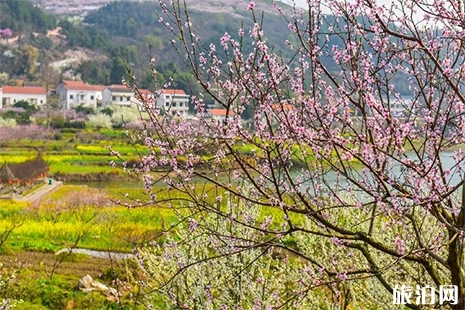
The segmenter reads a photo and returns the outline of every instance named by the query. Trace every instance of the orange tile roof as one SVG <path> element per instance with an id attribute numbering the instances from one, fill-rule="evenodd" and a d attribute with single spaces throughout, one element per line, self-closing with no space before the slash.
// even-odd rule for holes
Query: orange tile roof
<path id="1" fill-rule="evenodd" d="M 102 91 L 108 86 L 100 85 L 93 85 L 94 89 L 98 91 Z"/>
<path id="2" fill-rule="evenodd" d="M 226 116 L 227 109 L 210 109 L 209 111 L 212 116 Z M 233 116 L 236 114 L 231 110 L 227 111 L 229 112 L 228 116 Z"/>
<path id="3" fill-rule="evenodd" d="M 104 91 L 102 90 L 106 88 L 106 86 L 96 85 L 91 85 L 87 84 L 82 81 L 75 81 L 67 80 L 63 80 L 63 82 L 68 90 L 78 90 L 97 91 Z"/>
<path id="4" fill-rule="evenodd" d="M 171 95 L 186 95 L 186 94 L 183 90 L 179 89 L 164 89 L 160 91 L 164 94 Z"/>
<path id="5" fill-rule="evenodd" d="M 35 87 L 27 86 L 23 87 L 19 86 L 3 86 L 3 93 L 6 94 L 29 94 L 42 95 L 46 95 L 46 91 L 44 87 Z"/>
<path id="6" fill-rule="evenodd" d="M 291 111 L 295 110 L 295 107 L 293 105 L 289 104 L 272 104 L 271 107 L 273 110 L 286 111 Z"/>
<path id="7" fill-rule="evenodd" d="M 72 87 L 74 87 L 86 85 L 83 81 L 64 80 L 62 82 L 66 85 Z"/>
<path id="8" fill-rule="evenodd" d="M 126 92 L 131 92 L 132 94 L 132 90 L 131 90 L 124 85 L 113 84 L 109 86 L 105 86 L 105 88 L 109 88 L 112 91 L 119 90 L 123 90 Z M 150 90 L 144 89 L 138 89 L 139 93 L 144 96 L 153 95 L 153 94 Z"/>
<path id="9" fill-rule="evenodd" d="M 144 89 L 139 89 L 139 92 L 143 95 L 147 96 L 148 95 L 152 95 L 152 92 L 150 90 Z"/>

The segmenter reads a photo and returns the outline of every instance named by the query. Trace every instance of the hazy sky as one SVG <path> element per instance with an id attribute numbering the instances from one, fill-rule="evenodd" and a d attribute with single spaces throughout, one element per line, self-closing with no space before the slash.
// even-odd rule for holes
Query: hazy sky
<path id="1" fill-rule="evenodd" d="M 307 7 L 307 1 L 305 0 L 294 0 L 298 6 L 305 7 Z M 389 3 L 393 1 L 391 0 L 378 0 L 375 2 L 380 3 Z M 280 0 L 283 2 L 288 3 L 292 3 L 292 0 Z"/>
<path id="2" fill-rule="evenodd" d="M 398 3 L 401 1 L 399 0 L 376 0 L 375 2 L 378 4 L 383 4 L 389 7 L 391 3 Z M 308 7 L 307 0 L 294 0 L 298 7 L 299 6 L 306 8 Z M 414 14 L 414 19 L 421 19 L 422 15 L 424 15 L 420 12 L 416 13 L 418 14 Z M 286 3 L 287 3 L 291 5 L 293 4 L 292 0 L 278 0 Z M 347 0 L 350 2 L 356 0 Z M 325 10 L 323 7 L 323 12 L 325 12 Z M 330 13 L 329 11 L 325 13 Z M 431 0 L 433 1 L 435 0 Z"/>
<path id="3" fill-rule="evenodd" d="M 306 0 L 296 0 L 297 5 L 304 7 L 308 6 L 307 5 L 307 4 Z"/>
<path id="4" fill-rule="evenodd" d="M 308 8 L 307 0 L 294 0 L 298 7 L 299 6 L 304 8 Z M 290 5 L 293 5 L 293 1 L 291 0 L 279 0 L 277 1 L 281 1 Z"/>

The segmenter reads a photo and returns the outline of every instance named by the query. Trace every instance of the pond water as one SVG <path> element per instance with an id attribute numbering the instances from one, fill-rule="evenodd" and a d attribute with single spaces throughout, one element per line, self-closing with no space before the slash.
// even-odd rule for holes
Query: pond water
<path id="1" fill-rule="evenodd" d="M 84 254 L 93 257 L 105 259 L 118 260 L 129 259 L 134 257 L 134 254 L 116 252 L 104 251 L 91 250 L 79 248 L 74 248 L 70 250 L 70 249 L 65 248 L 55 253 L 57 255 L 66 253 L 70 253 L 70 252 L 78 254 Z"/>
<path id="2" fill-rule="evenodd" d="M 136 189 L 144 188 L 143 182 L 135 180 L 119 181 L 95 182 L 70 182 L 66 184 L 79 185 L 85 185 L 91 187 L 102 189 L 109 188 L 132 188 Z M 464 178 L 463 174 L 458 173 L 455 171 L 456 167 L 454 169 L 455 162 L 453 158 L 454 153 L 450 152 L 443 152 L 440 157 L 444 170 L 449 169 L 453 172 L 448 178 L 449 185 L 454 185 L 460 182 Z M 335 183 L 336 178 L 336 174 L 333 172 L 328 172 L 324 179 L 330 184 Z M 398 166 L 393 167 L 395 173 L 399 175 L 401 174 L 400 167 Z M 463 163 L 462 167 L 465 171 L 465 166 Z M 415 159 L 412 155 L 411 159 L 414 160 Z M 160 183 L 160 186 L 163 186 L 163 183 Z M 295 171 L 295 175 L 299 172 Z"/>
<path id="3" fill-rule="evenodd" d="M 445 178 L 449 186 L 454 186 L 461 182 L 465 177 L 464 173 L 465 171 L 465 162 L 461 163 L 460 167 L 457 166 L 455 161 L 453 152 L 444 152 L 440 154 L 440 158 L 443 170 L 450 170 L 450 174 Z M 333 191 L 336 186 L 332 187 L 331 188 L 331 184 L 336 184 L 338 178 L 339 180 L 339 191 L 346 191 L 342 184 L 347 184 L 342 176 L 337 177 L 337 174 L 333 171 L 329 171 L 324 175 L 324 180 L 327 185 L 322 186 L 328 191 Z M 402 172 L 401 165 L 395 163 L 392 167 L 391 176 L 395 176 L 398 178 L 397 182 L 402 183 L 403 178 L 406 174 Z M 365 179 L 369 184 L 373 179 L 373 174 L 363 174 L 361 169 L 355 172 L 353 176 L 358 180 Z M 410 156 L 410 158 L 413 162 L 418 157 Z M 304 183 L 302 186 L 302 189 L 311 184 Z M 461 188 L 459 188 L 457 193 L 461 193 Z"/>

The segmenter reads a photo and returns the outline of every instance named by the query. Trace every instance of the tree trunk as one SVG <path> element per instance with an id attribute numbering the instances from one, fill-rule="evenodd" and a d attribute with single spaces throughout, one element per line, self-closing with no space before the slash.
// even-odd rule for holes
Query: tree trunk
<path id="1" fill-rule="evenodd" d="M 451 274 L 451 284 L 458 286 L 458 300 L 456 305 L 452 305 L 452 309 L 457 310 L 461 310 L 465 309 L 464 290 L 464 280 L 461 273 L 461 269 L 463 254 L 463 248 L 460 239 L 455 231 L 449 229 L 449 240 L 451 240 L 449 247 L 449 253 L 447 262 L 449 266 Z"/>

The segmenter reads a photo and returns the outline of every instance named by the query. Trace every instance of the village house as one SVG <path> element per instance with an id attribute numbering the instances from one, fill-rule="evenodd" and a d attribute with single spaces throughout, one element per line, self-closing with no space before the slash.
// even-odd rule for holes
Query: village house
<path id="1" fill-rule="evenodd" d="M 139 89 L 139 93 L 144 98 L 139 98 L 130 90 L 126 86 L 122 85 L 112 85 L 105 88 L 102 93 L 102 105 L 105 106 L 111 106 L 109 105 L 128 107 L 142 107 L 143 103 L 140 99 L 149 101 L 153 100 L 154 96 L 149 90 L 143 89 Z"/>
<path id="2" fill-rule="evenodd" d="M 165 89 L 160 91 L 160 96 L 158 97 L 157 104 L 158 107 L 168 113 L 174 116 L 176 115 L 185 117 L 188 113 L 189 109 L 188 104 L 189 100 L 189 96 L 183 90 L 177 89 Z"/>
<path id="3" fill-rule="evenodd" d="M 223 122 L 225 121 L 227 117 L 230 118 L 236 115 L 235 114 L 232 110 L 227 111 L 229 110 L 222 108 L 224 109 L 210 109 L 209 112 L 213 120 L 214 119 Z"/>
<path id="4" fill-rule="evenodd" d="M 3 86 L 2 90 L 0 93 L 0 108 L 12 106 L 16 103 L 21 101 L 25 101 L 38 107 L 45 106 L 46 102 L 46 91 L 44 87 L 20 86 Z"/>
<path id="5" fill-rule="evenodd" d="M 283 121 L 285 121 L 290 113 L 294 113 L 296 111 L 296 107 L 294 105 L 290 104 L 285 100 L 282 101 L 271 105 L 272 114 L 269 114 L 268 117 L 271 117 L 271 125 L 275 126 L 279 126 Z M 262 122 L 265 123 L 269 121 L 262 118 Z"/>
<path id="6" fill-rule="evenodd" d="M 293 111 L 295 110 L 295 106 L 284 102 L 277 104 L 272 104 L 271 106 L 272 110 L 278 113 L 281 112 L 286 112 Z"/>
<path id="7" fill-rule="evenodd" d="M 413 100 L 410 98 L 404 98 L 400 99 L 389 100 L 390 107 L 390 111 L 391 115 L 395 118 L 404 118 L 408 116 L 409 115 L 415 115 L 416 111 L 414 107 Z"/>
<path id="8" fill-rule="evenodd" d="M 59 97 L 60 102 L 62 106 L 66 109 L 71 109 L 81 105 L 90 107 L 97 108 L 98 104 L 102 101 L 102 92 L 107 87 L 98 85 L 89 85 L 81 81 L 77 81 L 63 80 L 56 88 L 56 93 Z"/>
<path id="9" fill-rule="evenodd" d="M 35 159 L 20 163 L 4 163 L 0 168 L 0 196 L 7 194 L 19 194 L 26 189 L 35 183 L 45 182 L 49 168 L 48 164 L 38 155 Z"/>

